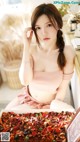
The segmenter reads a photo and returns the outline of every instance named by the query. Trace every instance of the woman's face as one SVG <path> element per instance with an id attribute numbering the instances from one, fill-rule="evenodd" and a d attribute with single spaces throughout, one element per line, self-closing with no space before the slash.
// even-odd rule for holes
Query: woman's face
<path id="1" fill-rule="evenodd" d="M 45 48 L 48 48 L 53 46 L 56 45 L 57 35 L 58 28 L 57 23 L 54 28 L 48 17 L 44 14 L 45 15 L 40 16 L 37 21 L 35 25 L 35 28 L 38 39 L 41 46 Z"/>

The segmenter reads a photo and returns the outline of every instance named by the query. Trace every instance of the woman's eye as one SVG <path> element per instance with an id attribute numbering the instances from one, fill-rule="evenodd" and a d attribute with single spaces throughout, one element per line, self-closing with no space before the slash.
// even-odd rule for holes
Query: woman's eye
<path id="1" fill-rule="evenodd" d="M 48 27 L 51 27 L 52 25 L 53 24 L 48 24 Z"/>
<path id="2" fill-rule="evenodd" d="M 40 30 L 41 28 L 40 27 L 36 27 L 35 30 Z"/>

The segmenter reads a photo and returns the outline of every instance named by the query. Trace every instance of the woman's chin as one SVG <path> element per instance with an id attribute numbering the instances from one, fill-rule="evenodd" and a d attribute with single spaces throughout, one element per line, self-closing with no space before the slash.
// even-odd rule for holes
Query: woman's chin
<path id="1" fill-rule="evenodd" d="M 50 44 L 51 43 L 43 43 L 45 44 L 41 44 L 42 49 L 45 50 L 49 50 Z"/>

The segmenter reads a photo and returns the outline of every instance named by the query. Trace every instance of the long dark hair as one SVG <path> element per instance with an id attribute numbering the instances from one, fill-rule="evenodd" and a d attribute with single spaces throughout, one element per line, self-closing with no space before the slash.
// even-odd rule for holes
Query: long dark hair
<path id="1" fill-rule="evenodd" d="M 63 53 L 65 45 L 63 38 L 63 34 L 61 30 L 60 29 L 62 28 L 63 24 L 62 18 L 59 12 L 56 7 L 52 4 L 42 4 L 38 6 L 37 6 L 33 12 L 31 19 L 31 24 L 32 28 L 34 31 L 38 45 L 39 43 L 39 42 L 35 28 L 35 25 L 39 17 L 44 14 L 48 17 L 53 26 L 56 28 L 55 26 L 57 21 L 57 24 L 59 29 L 57 33 L 57 39 L 56 44 L 59 49 L 59 53 L 58 57 L 57 62 L 61 70 L 63 69 L 66 63 L 66 59 L 64 55 L 64 51 Z"/>

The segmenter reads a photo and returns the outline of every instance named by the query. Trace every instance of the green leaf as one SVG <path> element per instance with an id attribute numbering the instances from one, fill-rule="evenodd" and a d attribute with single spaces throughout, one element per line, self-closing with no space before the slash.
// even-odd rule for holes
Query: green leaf
<path id="1" fill-rule="evenodd" d="M 26 136 L 25 138 L 26 142 L 30 141 L 29 140 L 29 136 Z"/>

